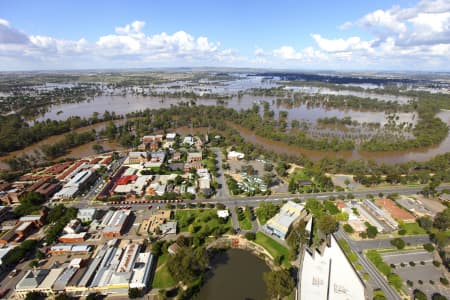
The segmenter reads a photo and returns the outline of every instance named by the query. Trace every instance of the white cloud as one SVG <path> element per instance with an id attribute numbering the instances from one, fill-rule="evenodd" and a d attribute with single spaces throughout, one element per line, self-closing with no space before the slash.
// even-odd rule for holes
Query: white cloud
<path id="1" fill-rule="evenodd" d="M 39 65 L 39 62 L 61 64 L 65 62 L 88 57 L 90 62 L 95 61 L 109 62 L 113 67 L 115 61 L 132 65 L 140 65 L 144 63 L 158 62 L 179 63 L 189 62 L 194 63 L 215 62 L 235 62 L 243 59 L 238 57 L 235 51 L 220 48 L 220 43 L 211 42 L 206 36 L 195 37 L 184 31 L 180 31 L 170 34 L 164 32 L 152 35 L 147 35 L 142 32 L 146 22 L 135 21 L 122 27 L 116 27 L 114 34 L 101 36 L 93 43 L 82 38 L 77 41 L 58 39 L 52 37 L 39 35 L 33 36 L 28 36 L 11 27 L 8 21 L 0 19 L 0 58 L 7 57 L 13 58 L 23 56 Z"/>
<path id="2" fill-rule="evenodd" d="M 275 57 L 279 57 L 283 59 L 292 60 L 299 60 L 303 58 L 303 57 L 302 53 L 296 51 L 293 47 L 289 46 L 282 46 L 279 48 L 274 50 L 273 52 Z"/>
<path id="3" fill-rule="evenodd" d="M 126 35 L 136 33 L 140 33 L 142 29 L 145 25 L 145 22 L 141 21 L 134 21 L 133 23 L 125 25 L 124 27 L 116 27 L 115 30 L 117 34 L 122 34 Z"/>
<path id="4" fill-rule="evenodd" d="M 372 12 L 363 17 L 359 22 L 359 24 L 373 30 L 378 34 L 382 34 L 383 30 L 387 30 L 391 32 L 398 33 L 404 33 L 407 29 L 406 25 L 397 19 L 397 16 L 391 11 L 375 10 L 377 11 Z"/>
<path id="5" fill-rule="evenodd" d="M 341 38 L 337 39 L 328 39 L 324 38 L 318 34 L 313 34 L 312 36 L 315 41 L 319 47 L 321 49 L 327 52 L 343 52 L 351 50 L 363 50 L 371 52 L 372 50 L 371 44 L 372 46 L 373 41 L 362 41 L 358 36 L 351 37 L 345 40 Z"/>

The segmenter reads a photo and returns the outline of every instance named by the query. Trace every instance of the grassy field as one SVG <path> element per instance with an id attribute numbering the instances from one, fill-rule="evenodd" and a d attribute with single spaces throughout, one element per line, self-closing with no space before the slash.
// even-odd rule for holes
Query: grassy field
<path id="1" fill-rule="evenodd" d="M 159 257 L 155 274 L 152 285 L 153 288 L 168 288 L 172 287 L 176 285 L 176 282 L 172 277 L 168 270 L 166 262 L 169 254 L 165 253 Z"/>
<path id="2" fill-rule="evenodd" d="M 179 231 L 182 232 L 188 232 L 190 226 L 203 228 L 206 227 L 210 229 L 218 228 L 226 230 L 231 229 L 231 218 L 229 218 L 227 223 L 222 223 L 222 221 L 218 218 L 216 209 L 190 209 L 186 210 L 177 210 L 174 218 L 178 221 Z"/>
<path id="3" fill-rule="evenodd" d="M 236 206 L 236 215 L 237 213 L 240 228 L 244 230 L 251 230 L 252 228 L 252 224 L 251 217 L 248 211 L 247 210 L 248 208 L 245 209 L 245 211 L 243 211 L 240 213 L 239 214 L 239 210 Z"/>
<path id="4" fill-rule="evenodd" d="M 274 258 L 280 256 L 282 256 L 282 264 L 285 268 L 290 266 L 289 257 L 289 250 L 285 247 L 273 239 L 261 232 L 257 232 L 256 234 L 256 238 L 255 242 L 260 245 L 264 247 Z"/>
<path id="5" fill-rule="evenodd" d="M 413 235 L 422 234 L 426 234 L 426 231 L 418 225 L 419 224 L 415 222 L 413 223 L 403 223 L 399 224 L 399 229 L 404 229 L 406 232 L 405 236 L 406 235 Z"/>
<path id="6" fill-rule="evenodd" d="M 303 170 L 299 169 L 301 170 L 298 170 L 290 176 L 295 180 L 309 180 L 310 178 L 310 177 L 306 175 L 303 171 Z"/>

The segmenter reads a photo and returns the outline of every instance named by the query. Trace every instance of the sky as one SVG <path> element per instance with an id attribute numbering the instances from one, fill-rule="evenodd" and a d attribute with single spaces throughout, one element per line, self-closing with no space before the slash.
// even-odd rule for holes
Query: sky
<path id="1" fill-rule="evenodd" d="M 55 1 L 42 0 L 38 1 L 15 0 L 11 1 L 0 1 L 0 71 L 137 68 L 184 67 L 243 67 L 306 70 L 450 71 L 450 0 L 384 0 L 370 1 L 352 0 L 328 1 L 280 0 L 174 1 L 168 0 L 118 1 Z"/>

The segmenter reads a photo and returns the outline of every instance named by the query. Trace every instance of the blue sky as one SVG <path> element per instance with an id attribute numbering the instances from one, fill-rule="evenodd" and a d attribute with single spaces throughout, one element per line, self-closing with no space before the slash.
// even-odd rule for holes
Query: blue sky
<path id="1" fill-rule="evenodd" d="M 147 67 L 208 66 L 308 69 L 363 70 L 424 70 L 449 71 L 450 43 L 450 0 L 410 1 L 401 0 L 361 1 L 214 1 L 145 1 L 15 1 L 0 1 L 0 70 L 67 69 Z"/>

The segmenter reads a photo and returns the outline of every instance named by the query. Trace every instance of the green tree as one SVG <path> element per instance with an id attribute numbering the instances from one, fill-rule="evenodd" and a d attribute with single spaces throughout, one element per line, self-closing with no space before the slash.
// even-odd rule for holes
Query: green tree
<path id="1" fill-rule="evenodd" d="M 418 289 L 416 289 L 413 291 L 414 299 L 417 300 L 427 300 L 427 297 L 425 293 Z"/>
<path id="2" fill-rule="evenodd" d="M 293 291 L 294 287 L 294 282 L 292 278 L 288 272 L 284 270 L 280 270 L 278 271 L 273 271 L 264 273 L 264 279 L 270 299 L 281 299 L 289 295 Z"/>
<path id="3" fill-rule="evenodd" d="M 450 225 L 450 208 L 446 208 L 445 210 L 436 214 L 434 221 L 434 227 L 438 228 L 439 230 L 444 231 L 448 229 Z"/>
<path id="4" fill-rule="evenodd" d="M 348 224 L 344 224 L 343 227 L 344 231 L 351 234 L 354 233 L 354 230 L 352 226 Z"/>
<path id="5" fill-rule="evenodd" d="M 130 299 L 134 299 L 140 297 L 140 293 L 139 289 L 135 288 L 129 288 L 128 292 L 128 296 Z"/>
<path id="6" fill-rule="evenodd" d="M 39 292 L 31 292 L 27 293 L 25 298 L 23 299 L 28 300 L 40 300 L 45 299 L 45 295 L 43 293 Z"/>
<path id="7" fill-rule="evenodd" d="M 307 239 L 307 234 L 305 229 L 306 225 L 305 221 L 300 221 L 290 232 L 287 237 L 286 241 L 291 248 L 292 249 L 296 251 L 297 251 L 302 244 L 306 243 Z"/>
<path id="8" fill-rule="evenodd" d="M 424 217 L 419 217 L 417 220 L 417 224 L 418 222 L 419 226 L 428 231 L 429 230 L 433 227 L 433 221 L 430 217 L 426 216 L 422 216 Z"/>
<path id="9" fill-rule="evenodd" d="M 203 274 L 208 264 L 208 260 L 205 251 L 202 247 L 196 248 L 193 250 L 187 247 L 181 247 L 179 251 L 167 263 L 169 271 L 173 278 L 186 284 L 193 282 L 196 279 Z"/>
<path id="10" fill-rule="evenodd" d="M 29 265 L 31 268 L 35 268 L 38 267 L 39 264 L 37 260 L 34 260 L 30 261 Z"/>
<path id="11" fill-rule="evenodd" d="M 330 215 L 324 215 L 320 217 L 319 218 L 317 222 L 318 229 L 323 233 L 325 234 L 329 234 L 334 233 L 337 229 L 338 224 L 335 217 Z"/>
<path id="12" fill-rule="evenodd" d="M 270 202 L 265 202 L 260 204 L 256 211 L 256 214 L 261 224 L 264 224 L 271 218 L 279 211 L 279 206 Z"/>
<path id="13" fill-rule="evenodd" d="M 447 300 L 447 297 L 444 296 L 438 293 L 435 293 L 433 294 L 431 299 L 434 300 Z"/>
<path id="14" fill-rule="evenodd" d="M 295 178 L 292 177 L 289 181 L 288 187 L 288 191 L 291 193 L 293 193 L 297 192 L 298 188 L 299 187 L 297 182 L 296 182 Z"/>
<path id="15" fill-rule="evenodd" d="M 429 252 L 433 252 L 435 248 L 434 247 L 431 243 L 425 243 L 427 244 L 423 244 L 423 248 L 427 251 Z"/>
<path id="16" fill-rule="evenodd" d="M 372 224 L 366 223 L 366 233 L 369 238 L 375 238 L 378 233 L 377 227 L 370 225 Z"/>
<path id="17" fill-rule="evenodd" d="M 98 154 L 99 153 L 103 152 L 104 150 L 103 146 L 100 144 L 95 144 L 93 145 L 92 146 L 92 150 L 93 148 L 94 152 Z"/>
<path id="18" fill-rule="evenodd" d="M 405 246 L 405 241 L 400 238 L 396 238 L 390 241 L 390 243 L 398 249 L 400 250 L 404 248 Z"/>
<path id="19" fill-rule="evenodd" d="M 254 241 L 256 238 L 256 234 L 253 232 L 249 232 L 245 233 L 245 238 L 251 241 Z"/>

